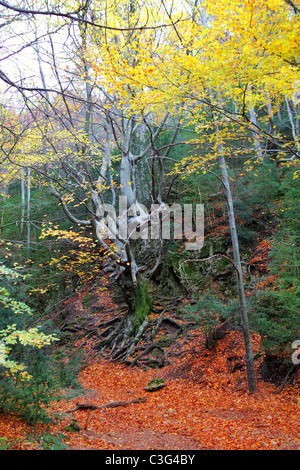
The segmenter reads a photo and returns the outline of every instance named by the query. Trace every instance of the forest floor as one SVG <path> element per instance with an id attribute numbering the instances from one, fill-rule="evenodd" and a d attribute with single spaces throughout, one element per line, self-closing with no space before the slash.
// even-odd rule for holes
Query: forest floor
<path id="1" fill-rule="evenodd" d="M 89 356 L 97 338 L 89 337 L 88 341 L 79 339 L 74 344 L 76 349 L 84 345 L 88 365 L 80 372 L 79 381 L 80 387 L 75 397 L 54 402 L 49 411 L 54 421 L 49 425 L 39 425 L 34 436 L 33 429 L 18 417 L 11 414 L 0 414 L 0 446 L 4 441 L 9 449 L 25 450 L 66 448 L 70 450 L 213 450 L 300 450 L 300 386 L 299 373 L 295 386 L 286 385 L 280 393 L 276 393 L 279 387 L 263 380 L 260 373 L 263 357 L 261 353 L 261 338 L 257 334 L 252 335 L 253 352 L 256 358 L 257 393 L 250 395 L 248 391 L 245 364 L 243 336 L 240 331 L 229 329 L 223 338 L 218 341 L 213 349 L 206 349 L 202 335 L 197 330 L 191 331 L 186 335 L 177 336 L 169 356 L 170 364 L 161 368 L 134 367 L 100 358 L 95 355 Z M 93 307 L 97 313 L 83 308 L 86 291 L 72 297 L 67 306 L 72 314 L 67 318 L 67 322 L 84 318 L 91 322 L 92 329 L 105 318 L 109 319 L 116 314 L 117 307 L 102 279 L 102 288 L 97 290 Z M 117 401 L 133 401 L 142 397 L 146 400 L 124 406 L 72 410 L 76 407 L 76 403 L 91 405 L 97 407 Z M 146 392 L 145 387 L 154 378 L 164 379 L 165 386 L 158 391 Z M 65 430 L 72 422 L 79 426 L 77 432 Z M 174 316 L 179 309 L 173 305 Z M 169 304 L 168 316 L 173 314 Z M 52 448 L 54 436 L 56 440 Z"/>
<path id="2" fill-rule="evenodd" d="M 95 361 L 81 371 L 80 380 L 82 388 L 78 396 L 71 400 L 62 400 L 53 404 L 50 411 L 56 418 L 49 428 L 41 426 L 38 432 L 47 433 L 62 439 L 65 446 L 71 450 L 109 449 L 118 450 L 300 450 L 300 410 L 299 383 L 293 386 L 287 386 L 278 394 L 274 385 L 262 381 L 258 372 L 258 392 L 249 396 L 243 359 L 243 342 L 240 332 L 230 330 L 212 351 L 204 348 L 201 336 L 197 334 L 188 340 L 184 339 L 178 342 L 178 354 L 169 366 L 159 369 L 143 369 L 110 362 L 103 359 Z M 16 416 L 1 414 L 0 419 L 0 436 L 6 436 L 13 449 L 24 450 L 38 449 L 42 440 L 32 438 L 32 429 Z M 77 403 L 87 403 L 99 406 L 115 401 L 127 401 L 145 396 L 145 401 L 122 406 L 90 410 L 80 409 L 70 413 Z M 154 392 L 146 392 L 144 388 L 152 378 L 162 378 L 166 386 Z M 64 430 L 74 419 L 81 429 L 77 433 Z M 254 334 L 253 339 L 254 353 L 259 350 L 260 338 Z M 259 359 L 255 364 L 259 371 L 260 363 Z"/>

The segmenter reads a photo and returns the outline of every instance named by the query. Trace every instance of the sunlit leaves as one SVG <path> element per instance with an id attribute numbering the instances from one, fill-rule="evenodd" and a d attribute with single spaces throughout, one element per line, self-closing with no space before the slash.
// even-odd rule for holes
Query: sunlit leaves
<path id="1" fill-rule="evenodd" d="M 222 0 L 215 2 L 208 0 L 201 8 L 205 10 L 206 21 L 190 19 L 186 17 L 171 31 L 165 32 L 159 41 L 147 31 L 142 31 L 138 40 L 132 39 L 125 52 L 122 43 L 105 44 L 101 54 L 101 60 L 94 68 L 96 75 L 101 70 L 102 82 L 118 99 L 119 106 L 128 113 L 134 113 L 138 116 L 142 113 L 152 112 L 154 117 L 166 109 L 173 114 L 185 108 L 185 120 L 195 126 L 200 133 L 199 144 L 211 145 L 210 155 L 203 164 L 215 158 L 220 138 L 227 155 L 232 157 L 235 153 L 232 149 L 232 140 L 244 137 L 248 139 L 240 153 L 250 152 L 253 147 L 251 131 L 263 137 L 264 122 L 263 117 L 259 128 L 254 128 L 249 118 L 251 106 L 263 111 L 269 100 L 278 104 L 286 98 L 292 99 L 297 92 L 300 58 L 299 43 L 298 39 L 300 30 L 299 15 L 295 15 L 283 0 L 275 0 L 271 2 L 257 1 Z M 210 130 L 207 116 L 211 111 L 211 106 L 223 115 L 217 134 Z M 283 151 L 293 143 L 274 131 L 274 137 L 281 142 Z"/>
<path id="2" fill-rule="evenodd" d="M 49 266 L 53 266 L 63 273 L 73 275 L 77 275 L 82 283 L 87 282 L 98 272 L 98 264 L 101 250 L 101 256 L 105 256 L 105 254 L 94 240 L 90 237 L 80 232 L 77 232 L 71 229 L 69 230 L 63 230 L 49 223 L 47 227 L 44 225 L 40 238 L 43 239 L 49 237 L 58 241 L 63 240 L 72 245 L 74 249 L 70 249 L 68 254 L 63 254 L 57 253 L 57 256 L 52 256 L 51 260 L 46 264 Z M 52 286 L 48 285 L 45 290 Z"/>
<path id="3" fill-rule="evenodd" d="M 16 324 L 11 324 L 0 331 L 0 339 L 5 350 L 0 355 L 0 365 L 4 367 L 10 376 L 18 376 L 21 380 L 30 378 L 25 367 L 22 363 L 11 360 L 10 355 L 12 346 L 18 343 L 23 346 L 28 346 L 39 349 L 50 344 L 57 339 L 55 335 L 51 334 L 45 334 L 36 327 L 25 329 L 18 329 Z M 2 306 L 17 315 L 21 314 L 26 315 L 32 315 L 33 313 L 29 306 L 12 298 L 10 293 L 4 287 L 0 286 L 0 302 Z M 16 271 L 1 265 L 0 268 L 0 272 L 2 277 L 6 276 L 7 278 L 12 279 L 23 277 Z"/>

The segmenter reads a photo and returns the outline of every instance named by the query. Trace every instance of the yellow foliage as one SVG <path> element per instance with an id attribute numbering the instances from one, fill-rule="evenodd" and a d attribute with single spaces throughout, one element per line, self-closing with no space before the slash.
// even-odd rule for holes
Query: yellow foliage
<path id="1" fill-rule="evenodd" d="M 193 161 L 192 166 L 199 167 L 214 159 L 220 144 L 228 157 L 233 156 L 234 152 L 229 143 L 232 138 L 244 138 L 243 132 L 253 130 L 253 126 L 245 117 L 251 106 L 258 109 L 266 104 L 267 97 L 275 102 L 293 98 L 299 87 L 299 76 L 300 54 L 299 46 L 300 28 L 300 15 L 295 15 L 284 0 L 273 0 L 266 2 L 262 0 L 208 0 L 199 7 L 194 17 L 187 18 L 186 12 L 182 11 L 181 20 L 174 28 L 166 29 L 163 35 L 146 30 L 141 31 L 139 35 L 132 35 L 131 41 L 126 41 L 120 34 L 119 41 L 107 41 L 98 52 L 97 64 L 94 68 L 95 76 L 101 76 L 101 83 L 118 101 L 118 107 L 126 115 L 146 113 L 151 112 L 158 121 L 166 110 L 175 115 L 183 106 L 193 112 L 185 115 L 186 122 L 196 125 L 199 133 L 199 145 L 204 144 L 211 149 L 210 157 L 206 155 L 205 162 L 199 157 L 198 162 Z M 222 118 L 219 124 L 219 133 L 209 132 L 209 123 L 203 120 L 203 109 L 210 110 L 210 103 L 222 112 Z M 199 20 L 200 8 L 205 9 L 206 20 L 205 24 Z M 233 104 L 235 107 L 234 120 L 230 114 Z M 178 166 L 173 171 L 178 173 Z M 237 153 L 242 154 L 238 148 Z"/>

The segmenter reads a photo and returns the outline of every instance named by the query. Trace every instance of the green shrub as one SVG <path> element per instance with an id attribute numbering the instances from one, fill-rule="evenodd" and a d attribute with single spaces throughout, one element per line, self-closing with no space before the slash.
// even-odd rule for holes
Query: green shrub
<path id="1" fill-rule="evenodd" d="M 59 436 L 54 436 L 49 434 L 45 434 L 47 435 L 42 436 L 40 440 L 42 447 L 43 450 L 64 450 L 68 448 L 64 442 L 65 436 L 62 434 L 57 435 Z"/>
<path id="2" fill-rule="evenodd" d="M 211 294 L 205 294 L 197 303 L 187 308 L 185 318 L 194 322 L 195 322 L 204 335 L 205 343 L 206 347 L 213 348 L 219 337 L 216 330 L 218 325 L 223 321 L 230 318 L 234 318 L 237 311 L 237 302 L 233 300 L 226 305 Z"/>
<path id="3" fill-rule="evenodd" d="M 41 325 L 37 327 L 31 309 L 25 304 L 14 299 L 6 288 L 2 287 L 0 282 L 0 338 L 1 342 L 0 359 L 0 409 L 11 412 L 17 412 L 29 423 L 35 428 L 38 422 L 49 422 L 47 408 L 52 401 L 60 398 L 60 390 L 65 387 L 76 386 L 76 375 L 78 371 L 78 357 L 72 361 L 66 362 L 65 358 L 59 353 L 53 354 L 53 347 L 52 342 L 58 339 L 55 334 L 47 334 L 43 330 L 52 330 L 51 325 Z M 3 283 L 9 280 L 18 280 L 21 276 L 15 271 L 0 264 L 0 273 Z"/>
<path id="4" fill-rule="evenodd" d="M 298 338 L 299 334 L 300 290 L 292 292 L 286 291 L 276 291 L 270 290 L 258 294 L 254 300 L 249 317 L 251 327 L 262 336 L 262 346 L 267 356 L 280 357 L 284 358 L 291 355 L 291 345 L 294 340 Z"/>
<path id="5" fill-rule="evenodd" d="M 5 375 L 0 376 L 0 410 L 18 413 L 24 420 L 35 428 L 39 422 L 46 423 L 51 423 L 48 412 L 49 406 L 53 402 L 62 398 L 62 392 L 65 387 L 78 387 L 77 380 L 78 364 L 69 363 L 65 363 L 61 358 L 57 359 L 51 353 L 51 351 L 34 350 L 31 348 L 23 352 L 23 361 L 26 365 L 27 371 L 30 375 L 30 379 L 22 380 L 17 375 L 13 377 Z M 63 398 L 69 398 L 65 393 Z"/>
<path id="6" fill-rule="evenodd" d="M 8 438 L 4 436 L 5 437 L 0 437 L 0 451 L 3 450 L 8 450 L 10 449 L 10 445 L 8 441 Z"/>

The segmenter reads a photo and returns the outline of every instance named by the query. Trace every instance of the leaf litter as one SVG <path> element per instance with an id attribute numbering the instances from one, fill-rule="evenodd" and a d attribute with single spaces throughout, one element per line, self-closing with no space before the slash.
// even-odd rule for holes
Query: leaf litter
<path id="1" fill-rule="evenodd" d="M 80 379 L 82 394 L 71 400 L 63 400 L 52 405 L 51 414 L 58 416 L 47 431 L 45 425 L 40 425 L 39 432 L 49 432 L 53 435 L 62 436 L 67 449 L 85 450 L 89 449 L 118 450 L 167 450 L 209 449 L 216 450 L 300 450 L 299 404 L 299 384 L 285 387 L 279 395 L 275 386 L 262 380 L 259 373 L 262 358 L 256 361 L 258 392 L 252 396 L 248 393 L 244 359 L 243 340 L 240 332 L 230 330 L 223 339 L 218 341 L 215 348 L 211 350 L 205 349 L 200 335 L 195 335 L 191 341 L 179 340 L 171 365 L 158 369 L 143 369 L 101 359 L 92 363 L 81 372 Z M 1 414 L 0 419 L 0 436 L 6 436 L 19 450 L 29 450 L 36 447 L 36 442 L 28 438 L 31 429 L 17 417 Z M 89 414 L 86 410 L 80 409 L 68 415 L 68 411 L 78 402 L 87 402 L 97 406 L 114 401 L 134 399 L 145 396 L 147 401 L 114 408 L 93 409 Z M 155 392 L 146 392 L 145 387 L 154 377 L 165 380 L 166 386 Z M 80 432 L 67 432 L 65 429 L 72 419 L 80 426 Z M 258 335 L 252 335 L 254 354 L 260 351 L 260 339 Z"/>

